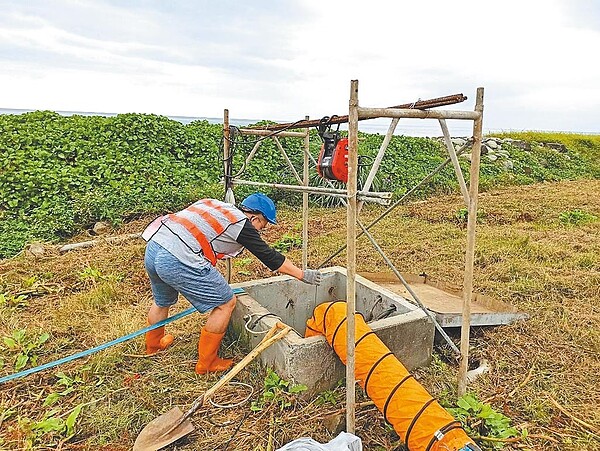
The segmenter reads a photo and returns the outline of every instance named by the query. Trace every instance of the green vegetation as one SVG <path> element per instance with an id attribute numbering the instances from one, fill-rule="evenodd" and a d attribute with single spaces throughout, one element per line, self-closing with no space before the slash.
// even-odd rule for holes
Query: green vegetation
<path id="1" fill-rule="evenodd" d="M 494 133 L 494 136 L 500 138 L 509 138 L 517 140 L 521 140 L 532 143 L 532 151 L 539 150 L 540 144 L 556 143 L 561 144 L 568 150 L 567 157 L 574 157 L 584 163 L 586 174 L 596 178 L 600 177 L 600 135 L 584 135 L 568 133 L 536 132 L 537 131 L 526 131 L 522 132 L 516 132 Z M 549 151 L 551 161 L 555 153 Z"/>
<path id="2" fill-rule="evenodd" d="M 581 225 L 593 222 L 599 218 L 597 216 L 593 215 L 579 209 L 574 210 L 567 211 L 560 213 L 559 218 L 560 222 L 565 225 Z"/>
<path id="3" fill-rule="evenodd" d="M 45 111 L 16 115 L 0 116 L 0 184 L 0 256 L 9 256 L 20 250 L 24 243 L 34 240 L 54 241 L 68 236 L 101 219 L 115 223 L 137 216 L 176 208 L 201 196 L 215 194 L 219 174 L 210 168 L 218 165 L 218 135 L 221 127 L 202 122 L 195 122 L 187 126 L 160 116 L 136 114 L 126 114 L 108 118 L 97 116 L 84 117 L 76 116 L 64 117 L 52 112 Z"/>
<path id="4" fill-rule="evenodd" d="M 202 197 L 222 197 L 221 125 L 198 120 L 186 125 L 162 116 L 143 114 L 124 114 L 113 117 L 91 116 L 63 116 L 47 110 L 19 115 L 0 115 L 0 216 L 0 258 L 15 256 L 28 242 L 39 241 L 55 242 L 65 239 L 102 220 L 115 224 L 143 216 L 177 210 Z M 530 150 L 509 144 L 503 145 L 510 154 L 513 166 L 509 168 L 500 161 L 482 159 L 481 188 L 589 177 L 600 178 L 600 137 L 563 134 L 528 133 L 497 135 L 531 142 Z M 376 190 L 393 191 L 396 197 L 405 193 L 447 158 L 443 145 L 433 139 L 394 136 L 372 187 Z M 234 139 L 233 154 L 234 172 L 241 171 L 244 179 L 280 183 L 295 183 L 294 175 L 272 140 L 263 138 L 255 157 L 245 166 L 245 160 L 256 142 L 256 137 L 237 135 Z M 421 197 L 433 194 L 458 192 L 454 172 L 450 164 L 416 193 Z M 371 162 L 384 136 L 359 133 L 359 151 L 363 165 L 359 174 L 359 185 L 363 184 Z M 302 163 L 302 140 L 282 137 L 280 141 L 299 173 Z M 265 189 L 276 200 L 296 205 L 300 198 L 299 194 Z M 311 133 L 311 152 L 316 159 L 321 143 L 314 129 Z M 330 198 L 312 197 L 313 201 L 329 206 L 340 203 Z M 236 196 L 243 197 L 256 188 L 242 186 L 236 188 Z M 312 172 L 313 183 L 323 185 L 327 183 Z M 462 170 L 468 177 L 468 161 L 461 159 Z M 566 149 L 557 150 L 547 143 L 561 143 Z"/>
<path id="5" fill-rule="evenodd" d="M 282 253 L 286 253 L 292 249 L 301 248 L 302 246 L 302 239 L 299 235 L 295 234 L 285 234 L 278 240 L 272 244 L 272 247 Z"/>
<path id="6" fill-rule="evenodd" d="M 460 420 L 466 431 L 472 438 L 483 439 L 488 441 L 494 449 L 503 449 L 505 444 L 501 441 L 495 443 L 494 439 L 507 439 L 513 437 L 517 437 L 522 435 L 517 429 L 511 426 L 511 420 L 503 414 L 496 411 L 489 405 L 482 402 L 477 399 L 476 395 L 468 393 L 456 401 L 457 407 L 447 408 L 453 415 L 456 419 Z"/>
<path id="7" fill-rule="evenodd" d="M 43 333 L 35 337 L 28 335 L 25 329 L 19 329 L 14 331 L 10 336 L 3 336 L 3 342 L 6 351 L 11 354 L 14 360 L 14 368 L 17 372 L 29 364 L 35 367 L 38 357 L 36 351 L 40 350 L 42 346 L 51 336 L 47 333 Z M 0 361 L 3 367 L 4 358 L 0 356 Z"/>
<path id="8" fill-rule="evenodd" d="M 302 384 L 293 384 L 283 379 L 275 372 L 269 368 L 264 380 L 264 389 L 258 401 L 253 401 L 250 408 L 253 411 L 260 411 L 269 405 L 274 405 L 278 406 L 280 410 L 291 407 L 297 395 L 307 390 L 307 386 Z"/>

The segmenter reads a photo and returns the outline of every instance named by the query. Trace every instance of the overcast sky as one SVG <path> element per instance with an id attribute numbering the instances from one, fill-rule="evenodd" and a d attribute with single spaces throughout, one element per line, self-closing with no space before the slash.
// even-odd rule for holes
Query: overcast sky
<path id="1" fill-rule="evenodd" d="M 452 109 L 473 109 L 476 87 L 485 87 L 485 130 L 550 130 L 600 133 L 600 2 L 592 0 L 423 0 L 419 1 L 263 0 L 248 1 L 152 0 L 0 0 L 0 108 L 65 110 L 114 113 L 139 112 L 176 116 L 221 117 L 226 107 L 233 118 L 288 120 L 336 114 L 347 114 L 350 80 L 359 79 L 359 101 L 362 106 L 381 107 L 458 93 L 468 96 L 469 100 Z M 439 134 L 437 122 L 412 119 L 400 121 L 406 134 Z M 449 127 L 453 135 L 465 134 L 472 126 L 452 120 Z"/>

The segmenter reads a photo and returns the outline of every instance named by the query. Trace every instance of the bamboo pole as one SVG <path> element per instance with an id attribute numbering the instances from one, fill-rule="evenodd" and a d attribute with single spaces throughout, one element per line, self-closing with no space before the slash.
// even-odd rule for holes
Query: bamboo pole
<path id="1" fill-rule="evenodd" d="M 455 172 L 463 198 L 467 207 L 469 206 L 469 195 L 468 191 L 460 166 L 456 153 L 453 146 L 448 128 L 445 119 L 439 119 L 440 126 L 441 126 L 444 137 L 445 143 L 454 168 Z"/>
<path id="2" fill-rule="evenodd" d="M 272 138 L 288 165 L 296 179 L 300 184 L 304 184 L 303 180 L 298 173 L 292 163 L 280 142 L 277 136 L 273 136 Z"/>
<path id="3" fill-rule="evenodd" d="M 373 163 L 367 178 L 363 187 L 363 191 L 369 191 L 376 174 L 378 170 L 387 148 L 390 142 L 397 125 L 399 121 L 399 118 L 393 118 L 391 122 L 385 137 L 380 147 L 376 157 Z M 362 208 L 364 202 L 361 200 L 357 207 L 359 212 Z"/>
<path id="4" fill-rule="evenodd" d="M 462 94 L 451 95 L 427 100 L 420 100 L 410 103 L 388 107 L 395 109 L 421 109 L 421 110 L 460 103 L 468 99 Z M 311 120 L 299 121 L 292 123 L 273 124 L 264 126 L 258 126 L 251 130 L 270 130 L 270 131 L 286 129 L 294 129 L 315 127 L 321 125 L 321 119 L 317 119 L 315 120 Z M 349 115 L 343 115 L 341 116 L 332 116 L 327 123 L 331 125 L 345 123 L 349 122 Z M 366 119 L 358 117 L 360 118 L 358 120 Z"/>
<path id="5" fill-rule="evenodd" d="M 229 176 L 231 175 L 229 160 L 230 154 L 230 138 L 229 115 L 229 110 L 224 108 L 223 135 L 224 171 L 224 177 L 225 201 L 228 201 L 228 190 L 231 189 L 231 180 Z M 226 258 L 226 277 L 227 283 L 231 283 L 232 273 L 232 263 L 231 258 Z"/>
<path id="6" fill-rule="evenodd" d="M 61 254 L 72 250 L 92 247 L 97 245 L 101 243 L 107 243 L 114 244 L 141 237 L 141 233 L 130 233 L 132 234 L 121 235 L 103 238 L 82 242 L 67 244 L 59 247 L 58 250 Z"/>
<path id="7" fill-rule="evenodd" d="M 252 135 L 270 137 L 270 136 L 289 137 L 296 137 L 303 138 L 306 134 L 303 132 L 296 132 L 280 131 L 282 132 L 268 130 L 256 129 L 240 128 L 239 130 L 241 134 L 246 135 Z"/>
<path id="8" fill-rule="evenodd" d="M 302 267 L 304 271 L 308 266 L 308 213 L 309 203 L 308 192 L 302 192 L 303 203 L 302 206 L 303 210 L 302 249 Z M 303 185 L 308 188 L 309 185 L 309 167 L 310 145 L 310 136 L 309 129 L 305 129 L 304 143 L 303 166 Z M 304 118 L 307 122 L 309 119 L 309 115 Z"/>
<path id="9" fill-rule="evenodd" d="M 461 342 L 460 346 L 461 354 L 461 358 L 459 368 L 457 392 L 459 397 L 466 393 L 469 350 L 471 305 L 473 286 L 473 275 L 477 211 L 479 175 L 480 165 L 480 155 L 482 139 L 483 107 L 483 98 L 484 90 L 481 86 L 477 91 L 475 111 L 479 114 L 473 125 L 473 138 L 472 155 L 470 173 L 470 191 L 469 195 L 470 199 L 468 210 L 467 235 L 467 242 L 465 258 L 465 267 L 463 289 L 463 302 L 461 332 Z"/>
<path id="10" fill-rule="evenodd" d="M 355 317 L 356 289 L 355 285 L 356 269 L 356 232 L 357 210 L 357 181 L 358 159 L 358 80 L 352 80 L 351 84 L 349 105 L 348 160 L 348 176 L 347 189 L 348 193 L 347 212 L 347 285 L 346 290 L 347 314 L 347 351 L 346 374 L 346 431 L 354 434 L 355 428 Z"/>
<path id="11" fill-rule="evenodd" d="M 385 108 L 365 108 L 361 107 L 358 111 L 360 119 L 370 119 L 382 117 L 399 118 L 420 118 L 424 119 L 428 118 L 441 119 L 475 120 L 480 117 L 480 113 L 476 111 L 436 110 L 399 109 Z"/>
<path id="12" fill-rule="evenodd" d="M 234 183 L 241 185 L 271 187 L 271 188 L 287 190 L 295 192 L 307 192 L 312 194 L 325 195 L 329 195 L 335 197 L 347 198 L 348 195 L 346 190 L 340 189 L 310 186 L 306 187 L 302 185 L 292 185 L 258 182 L 240 179 L 234 179 Z M 357 194 L 358 199 L 385 205 L 389 204 L 392 194 L 391 192 L 370 192 L 358 191 Z"/>

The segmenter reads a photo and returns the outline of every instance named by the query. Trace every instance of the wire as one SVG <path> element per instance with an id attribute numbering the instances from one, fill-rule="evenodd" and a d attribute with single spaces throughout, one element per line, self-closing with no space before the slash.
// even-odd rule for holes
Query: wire
<path id="1" fill-rule="evenodd" d="M 245 330 L 253 334 L 266 334 L 271 329 L 267 329 L 262 331 L 256 331 L 252 329 L 255 327 L 261 319 L 268 316 L 272 316 L 276 318 L 282 322 L 282 318 L 272 313 L 267 313 L 262 315 L 254 314 L 250 314 L 245 316 L 244 318 L 246 321 L 244 325 Z M 258 316 L 254 321 L 252 319 L 255 315 Z M 249 325 L 253 322 L 252 326 Z"/>
<path id="2" fill-rule="evenodd" d="M 242 425 L 249 415 L 249 413 L 247 412 L 239 423 L 232 435 L 231 437 L 225 445 L 223 449 L 223 451 L 226 451 L 229 446 L 233 440 L 236 435 L 239 431 Z"/>
<path id="3" fill-rule="evenodd" d="M 241 401 L 234 403 L 224 405 L 216 403 L 211 399 L 209 397 L 209 402 L 215 407 L 226 409 L 238 407 L 247 402 L 251 398 L 254 393 L 254 389 L 251 385 L 242 382 L 232 381 L 227 385 L 231 385 L 244 386 L 250 390 L 250 394 Z"/>
<path id="4" fill-rule="evenodd" d="M 241 140 L 238 137 L 243 135 L 239 127 L 231 125 L 229 126 L 230 134 L 226 139 L 225 135 L 221 140 L 220 147 L 223 151 L 225 139 L 230 143 L 229 153 L 228 158 L 221 159 L 223 163 L 227 161 L 227 165 L 230 169 L 233 168 L 233 157 L 239 146 L 253 146 L 262 141 L 268 138 L 271 138 L 287 130 L 294 128 L 299 123 L 303 122 L 305 120 L 298 120 L 281 129 L 259 138 L 253 141 Z M 234 175 L 223 174 L 226 182 L 228 178 L 234 178 L 238 177 L 244 173 L 246 165 L 246 162 L 244 162 L 241 169 Z"/>

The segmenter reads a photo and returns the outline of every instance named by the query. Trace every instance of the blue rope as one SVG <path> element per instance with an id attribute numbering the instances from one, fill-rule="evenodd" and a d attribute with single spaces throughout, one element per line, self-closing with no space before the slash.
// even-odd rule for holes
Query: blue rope
<path id="1" fill-rule="evenodd" d="M 90 349 L 82 351 L 67 357 L 32 368 L 0 378 L 0 384 L 19 378 L 61 365 L 68 362 L 87 356 L 110 347 L 124 342 L 146 333 L 147 332 L 155 329 L 194 313 L 196 309 L 192 307 L 166 319 L 144 328 Z M 245 291 L 241 288 L 234 288 L 233 291 L 236 294 L 241 294 Z"/>

